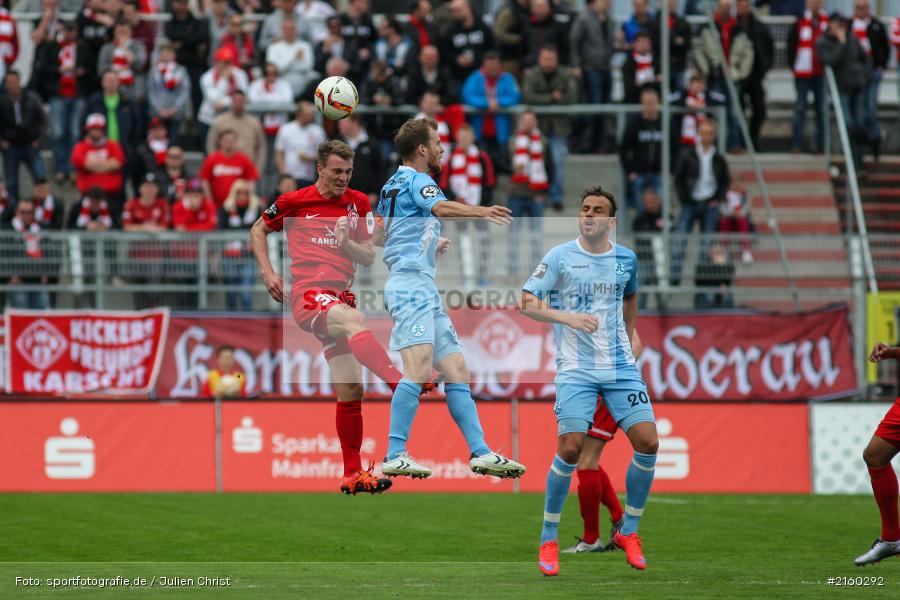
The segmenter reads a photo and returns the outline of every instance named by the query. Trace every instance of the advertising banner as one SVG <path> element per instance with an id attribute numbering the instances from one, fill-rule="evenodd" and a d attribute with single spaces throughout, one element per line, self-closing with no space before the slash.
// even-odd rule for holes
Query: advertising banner
<path id="1" fill-rule="evenodd" d="M 169 309 L 119 312 L 109 311 L 41 311 L 6 309 L 6 366 L 5 390 L 11 393 L 51 395 L 94 393 L 150 394 L 154 388 L 159 371 L 168 328 Z"/>
<path id="2" fill-rule="evenodd" d="M 823 403 L 812 406 L 811 415 L 812 455 L 815 493 L 842 494 L 872 494 L 870 479 L 863 457 L 863 451 L 890 407 L 891 403 Z M 896 471 L 900 474 L 900 455 L 893 462 Z"/>
<path id="3" fill-rule="evenodd" d="M 0 492 L 114 491 L 215 491 L 215 436 L 214 409 L 212 403 L 171 404 L 151 403 L 90 403 L 57 402 L 53 403 L 0 403 L 0 421 L 5 429 L 0 441 Z"/>
<path id="4" fill-rule="evenodd" d="M 854 393 L 856 385 L 846 307 L 787 315 L 717 313 L 701 314 L 693 313 L 640 316 L 638 329 L 645 348 L 639 364 L 653 400 L 801 400 L 838 397 Z M 158 393 L 162 397 L 191 397 L 199 394 L 208 369 L 213 367 L 215 348 L 223 344 L 235 345 L 238 365 L 246 374 L 246 388 L 249 395 L 305 397 L 334 394 L 320 342 L 312 335 L 301 332 L 291 320 L 268 316 L 174 316 L 171 323 Z M 472 376 L 473 392 L 491 397 L 553 398 L 556 347 L 550 327 L 509 311 L 492 311 L 482 316 L 472 311 L 459 311 L 452 315 Z M 376 337 L 387 347 L 392 322 L 382 316 L 367 319 Z M 388 387 L 366 372 L 367 395 L 388 395 Z M 391 353 L 396 364 L 402 364 L 398 353 Z"/>
<path id="5" fill-rule="evenodd" d="M 653 487 L 654 492 L 741 493 L 807 493 L 811 492 L 807 405 L 745 404 L 716 404 L 712 405 L 669 403 L 654 406 L 660 443 Z M 519 408 L 520 461 L 529 468 L 521 481 L 522 491 L 540 492 L 544 491 L 547 472 L 556 450 L 556 420 L 551 405 L 544 403 L 520 403 Z M 600 460 L 617 490 L 624 491 L 626 470 L 633 454 L 629 439 L 619 430 L 604 449 Z"/>
<path id="6" fill-rule="evenodd" d="M 224 402 L 222 411 L 223 487 L 225 491 L 300 491 L 337 492 L 343 473 L 340 443 L 335 430 L 335 402 L 287 403 L 286 402 Z M 408 444 L 409 451 L 418 461 L 432 469 L 433 475 L 425 480 L 395 479 L 393 491 L 440 492 L 511 492 L 512 481 L 475 475 L 468 466 L 469 451 L 444 402 L 424 402 L 419 407 Z M 363 403 L 364 432 L 361 453 L 364 468 L 374 463 L 378 473 L 387 450 L 390 406 L 387 402 Z M 512 446 L 512 436 L 510 404 L 479 404 L 479 415 L 490 444 L 509 452 Z"/>

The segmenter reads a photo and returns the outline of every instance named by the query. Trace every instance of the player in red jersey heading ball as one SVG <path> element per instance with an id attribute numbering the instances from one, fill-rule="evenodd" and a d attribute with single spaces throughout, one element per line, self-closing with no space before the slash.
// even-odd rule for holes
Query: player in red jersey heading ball
<path id="1" fill-rule="evenodd" d="M 360 492 L 381 493 L 391 486 L 390 479 L 374 477 L 371 465 L 367 471 L 362 468 L 360 454 L 363 426 L 361 403 L 363 395 L 361 363 L 394 389 L 402 376 L 367 326 L 364 316 L 356 307 L 352 287 L 357 263 L 370 266 L 375 260 L 375 248 L 371 236 L 376 222 L 367 195 L 349 188 L 353 167 L 354 151 L 342 141 L 333 140 L 319 145 L 317 156 L 318 179 L 315 184 L 280 196 L 251 228 L 251 243 L 265 285 L 272 298 L 282 303 L 286 300 L 281 276 L 275 272 L 269 259 L 266 235 L 284 230 L 291 259 L 292 288 L 289 296 L 293 317 L 300 328 L 315 335 L 322 343 L 338 396 L 336 424 L 343 455 L 344 471 L 341 490 L 347 494 Z"/>

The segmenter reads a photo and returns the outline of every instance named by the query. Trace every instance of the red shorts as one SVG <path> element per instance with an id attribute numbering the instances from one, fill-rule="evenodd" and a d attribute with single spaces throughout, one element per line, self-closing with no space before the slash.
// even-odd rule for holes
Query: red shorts
<path id="1" fill-rule="evenodd" d="M 588 436 L 608 441 L 612 440 L 618 428 L 617 423 L 606 407 L 603 401 L 602 395 L 598 395 L 597 403 L 597 407 L 594 414 L 592 427 L 587 432 Z"/>
<path id="2" fill-rule="evenodd" d="M 348 289 L 336 294 L 333 290 L 325 288 L 305 288 L 302 292 L 295 295 L 292 304 L 292 316 L 299 327 L 303 330 L 311 333 L 317 337 L 322 344 L 326 361 L 337 356 L 351 353 L 346 337 L 335 338 L 328 335 L 327 320 L 327 312 L 335 306 L 343 304 L 355 308 L 356 304 L 354 295 Z"/>
<path id="3" fill-rule="evenodd" d="M 900 398 L 897 398 L 894 403 L 886 414 L 876 430 L 875 435 L 886 440 L 899 447 L 900 447 Z"/>

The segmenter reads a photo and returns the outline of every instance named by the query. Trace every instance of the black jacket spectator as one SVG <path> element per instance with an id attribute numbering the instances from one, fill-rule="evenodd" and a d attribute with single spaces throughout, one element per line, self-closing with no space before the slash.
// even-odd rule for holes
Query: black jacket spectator
<path id="1" fill-rule="evenodd" d="M 622 68 L 622 76 L 624 91 L 623 101 L 627 104 L 636 104 L 640 102 L 641 90 L 648 85 L 652 86 L 659 90 L 659 85 L 656 79 L 660 74 L 657 55 L 652 55 L 652 69 L 654 74 L 654 78 L 651 82 L 640 84 L 637 81 L 637 76 L 638 66 L 633 54 L 628 53 L 624 64 Z"/>
<path id="2" fill-rule="evenodd" d="M 59 57 L 61 48 L 59 43 L 55 40 L 48 40 L 37 47 L 35 51 L 35 60 L 31 79 L 29 87 L 40 95 L 45 102 L 59 95 L 60 81 L 60 66 Z M 96 71 L 97 63 L 90 63 L 90 52 L 84 43 L 80 41 L 76 43 L 75 55 L 76 73 L 76 88 L 78 97 L 88 97 L 97 87 Z"/>
<path id="3" fill-rule="evenodd" d="M 377 32 L 370 14 L 364 14 L 355 19 L 343 12 L 340 16 L 341 22 L 341 32 L 344 42 L 344 58 L 351 66 L 349 75 L 358 79 L 364 77 L 367 72 L 371 58 L 372 47 L 377 37 Z M 360 54 L 360 50 L 368 50 L 369 58 L 363 59 Z"/>
<path id="4" fill-rule="evenodd" d="M 521 63 L 527 49 L 524 43 L 524 35 L 530 16 L 529 0 L 507 0 L 504 6 L 499 9 L 494 20 L 494 35 L 498 50 L 506 68 L 507 61 Z"/>
<path id="5" fill-rule="evenodd" d="M 84 47 L 85 55 L 85 63 L 94 66 L 91 72 L 96 75 L 96 67 L 101 49 L 104 44 L 111 40 L 112 36 L 112 28 L 97 20 L 96 19 L 93 11 L 85 7 L 76 19 L 76 23 L 78 30 L 78 38 Z M 97 84 L 96 79 L 93 83 L 95 88 Z"/>
<path id="6" fill-rule="evenodd" d="M 822 64 L 830 66 L 834 69 L 836 83 L 841 92 L 859 92 L 866 86 L 871 75 L 871 60 L 852 32 L 848 29 L 845 42 L 841 42 L 834 34 L 828 31 L 817 40 L 816 47 L 816 52 Z"/>
<path id="7" fill-rule="evenodd" d="M 689 147 L 683 149 L 673 174 L 677 193 L 682 204 L 687 204 L 695 202 L 692 196 L 692 191 L 700 175 L 700 160 L 698 156 L 696 147 Z M 712 199 L 724 202 L 731 179 L 727 163 L 725 159 L 717 149 L 713 155 L 712 162 L 713 175 L 716 181 L 716 189 Z"/>
<path id="8" fill-rule="evenodd" d="M 190 72 L 204 72 L 208 66 L 207 58 L 210 40 L 208 23 L 202 19 L 198 19 L 188 12 L 183 17 L 173 14 L 171 20 L 166 23 L 164 29 L 166 38 L 176 46 L 176 62 L 186 68 Z"/>
<path id="9" fill-rule="evenodd" d="M 867 34 L 871 49 L 872 68 L 877 69 L 885 69 L 890 58 L 890 48 L 888 36 L 886 28 L 877 18 L 872 17 L 867 30 Z"/>
<path id="10" fill-rule="evenodd" d="M 558 51 L 560 64 L 566 65 L 570 64 L 569 37 L 569 29 L 567 24 L 559 21 L 551 9 L 545 17 L 539 20 L 534 16 L 526 22 L 523 36 L 527 55 L 524 63 L 526 67 L 531 67 L 537 64 L 537 57 L 541 47 L 548 45 L 554 45 Z"/>
<path id="11" fill-rule="evenodd" d="M 691 46 L 692 31 L 689 22 L 679 15 L 670 12 L 670 19 L 673 21 L 669 32 L 671 70 L 675 72 L 684 72 L 688 65 L 688 56 Z M 660 63 L 661 55 L 661 29 L 660 25 L 661 13 L 658 11 L 652 22 L 650 31 L 655 55 L 655 63 Z"/>
<path id="12" fill-rule="evenodd" d="M 749 79 L 757 79 L 761 81 L 774 64 L 775 51 L 774 42 L 768 27 L 751 12 L 744 18 L 738 17 L 738 24 L 750 40 L 754 50 L 753 67 Z"/>
<path id="13" fill-rule="evenodd" d="M 639 114 L 631 122 L 625 130 L 620 148 L 620 160 L 626 173 L 648 174 L 661 172 L 661 148 L 663 136 L 661 116 L 654 120 L 647 120 L 644 116 Z"/>
<path id="14" fill-rule="evenodd" d="M 35 92 L 28 90 L 22 90 L 19 103 L 20 117 L 17 122 L 14 101 L 6 94 L 0 95 L 0 141 L 9 142 L 13 148 L 27 148 L 40 139 L 47 128 L 47 120 L 41 99 Z"/>
<path id="15" fill-rule="evenodd" d="M 378 143 L 368 137 L 363 141 L 359 142 L 354 149 L 355 153 L 353 175 L 353 188 L 369 195 L 378 195 L 385 180 L 385 163 Z"/>
<path id="16" fill-rule="evenodd" d="M 371 72 L 358 89 L 361 104 L 373 106 L 385 103 L 376 101 L 381 98 L 390 98 L 388 106 L 397 106 L 403 103 L 406 98 L 405 80 L 397 76 L 392 76 L 384 63 L 376 61 L 372 66 Z M 367 129 L 372 136 L 380 140 L 391 140 L 395 132 L 402 124 L 405 118 L 387 114 L 373 114 L 367 118 Z"/>
<path id="17" fill-rule="evenodd" d="M 478 69 L 482 63 L 484 53 L 494 49 L 494 40 L 492 32 L 480 19 L 476 17 L 472 27 L 468 28 L 459 22 L 452 23 L 443 38 L 441 49 L 441 56 L 448 68 L 453 79 L 457 86 L 461 86 L 470 73 Z M 470 64 L 464 66 L 459 63 L 458 59 L 466 56 L 472 57 Z"/>
<path id="18" fill-rule="evenodd" d="M 129 159 L 134 155 L 136 142 L 142 134 L 143 123 L 137 122 L 138 112 L 131 101 L 127 96 L 120 95 L 120 102 L 116 110 L 119 132 L 119 143 Z M 103 91 L 94 93 L 88 100 L 83 118 L 95 113 L 107 116 L 107 108 L 104 102 Z"/>
<path id="19" fill-rule="evenodd" d="M 450 78 L 448 70 L 444 66 L 437 67 L 436 76 L 429 77 L 418 64 L 413 67 L 412 71 L 407 78 L 407 95 L 406 103 L 410 104 L 417 105 L 422 96 L 427 91 L 431 90 L 436 91 L 444 102 L 451 103 L 455 102 L 450 84 Z"/>

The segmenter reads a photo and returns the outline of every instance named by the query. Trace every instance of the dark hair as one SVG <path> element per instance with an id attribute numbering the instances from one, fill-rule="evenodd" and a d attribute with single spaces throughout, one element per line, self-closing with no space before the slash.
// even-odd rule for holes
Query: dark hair
<path id="1" fill-rule="evenodd" d="M 652 44 L 652 38 L 650 34 L 646 31 L 642 30 L 640 30 L 635 34 L 633 42 L 640 38 L 647 38 Z"/>
<path id="2" fill-rule="evenodd" d="M 499 60 L 500 58 L 500 54 L 496 51 L 488 51 L 484 53 L 483 57 L 483 61 L 492 60 Z"/>
<path id="3" fill-rule="evenodd" d="M 10 76 L 14 76 L 20 79 L 21 81 L 21 75 L 18 70 L 14 69 L 9 69 L 6 73 L 6 74 L 4 78 L 5 81 L 5 78 Z"/>
<path id="4" fill-rule="evenodd" d="M 549 44 L 545 44 L 540 47 L 540 52 L 548 51 L 553 52 L 558 54 L 558 49 L 556 45 L 548 43 Z"/>
<path id="5" fill-rule="evenodd" d="M 232 92 L 231 95 L 234 96 L 239 95 L 245 97 L 246 97 L 246 93 L 241 89 L 236 87 Z"/>
<path id="6" fill-rule="evenodd" d="M 689 80 L 690 82 L 699 81 L 706 83 L 706 79 L 702 74 L 698 73 L 693 73 L 695 74 L 692 74 Z"/>
<path id="7" fill-rule="evenodd" d="M 217 347 L 216 352 L 216 357 L 220 356 L 224 352 L 229 351 L 233 353 L 235 352 L 235 347 L 229 344 L 224 344 Z"/>
<path id="8" fill-rule="evenodd" d="M 640 90 L 640 94 L 641 96 L 648 91 L 653 93 L 656 96 L 657 100 L 660 100 L 661 96 L 659 89 L 653 83 L 649 83 L 642 86 Z"/>
<path id="9" fill-rule="evenodd" d="M 351 147 L 341 140 L 329 140 L 319 145 L 317 152 L 317 163 L 323 167 L 325 167 L 330 156 L 335 155 L 345 160 L 353 161 L 355 154 Z"/>
<path id="10" fill-rule="evenodd" d="M 397 33 L 402 33 L 402 27 L 397 19 L 393 14 L 385 18 L 385 25 L 393 30 Z"/>
<path id="11" fill-rule="evenodd" d="M 582 205 L 586 198 L 594 196 L 605 198 L 609 201 L 611 207 L 610 216 L 615 216 L 617 209 L 617 205 L 614 197 L 612 193 L 603 189 L 601 185 L 597 185 L 593 187 L 587 188 L 582 192 L 581 203 Z"/>
<path id="12" fill-rule="evenodd" d="M 406 121 L 401 127 L 394 138 L 394 143 L 401 160 L 406 160 L 413 156 L 420 145 L 427 145 L 430 141 L 431 130 L 437 131 L 438 127 L 434 120 L 421 118 L 423 119 L 411 119 Z"/>
<path id="13" fill-rule="evenodd" d="M 48 182 L 47 178 L 45 177 L 35 177 L 33 180 L 33 184 L 34 186 L 47 184 Z"/>

